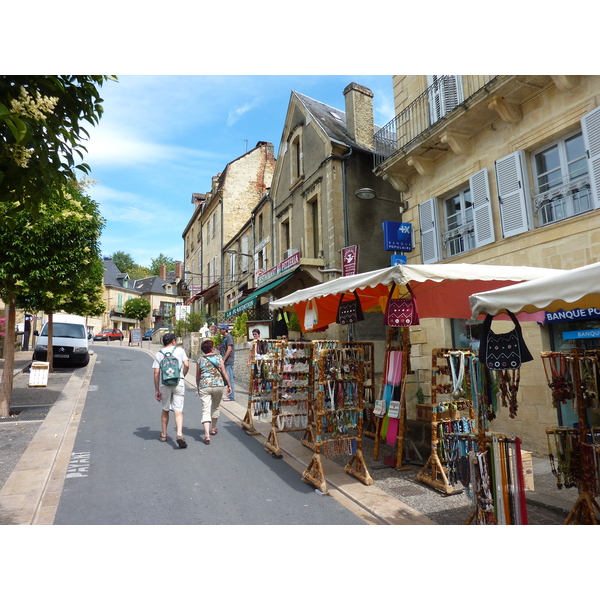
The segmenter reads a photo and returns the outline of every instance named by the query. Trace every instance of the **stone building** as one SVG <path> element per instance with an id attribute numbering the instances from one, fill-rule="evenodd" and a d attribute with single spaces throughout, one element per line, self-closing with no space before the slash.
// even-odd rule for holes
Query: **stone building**
<path id="1" fill-rule="evenodd" d="M 286 115 L 270 192 L 256 211 L 254 250 L 256 260 L 255 289 L 252 295 L 239 301 L 256 306 L 263 317 L 268 316 L 268 302 L 273 298 L 279 298 L 301 289 L 339 277 L 342 272 L 342 248 L 358 245 L 358 270 L 362 272 L 390 266 L 390 253 L 383 250 L 382 222 L 388 220 L 400 221 L 400 198 L 391 184 L 374 175 L 373 134 L 375 130 L 371 90 L 352 82 L 344 91 L 346 111 L 342 111 L 322 103 L 296 91 L 292 91 Z M 355 325 L 355 330 L 349 332 L 347 327 L 333 325 L 327 331 L 308 335 L 346 340 L 351 334 L 360 339 L 382 339 L 384 334 L 380 315 L 366 315 L 365 321 Z M 376 199 L 370 201 L 360 200 L 354 192 L 363 188 L 371 189 Z"/>
<path id="2" fill-rule="evenodd" d="M 396 117 L 373 136 L 377 158 L 374 173 L 392 183 L 409 205 L 404 219 L 413 224 L 415 247 L 408 257 L 408 263 L 472 263 L 569 269 L 600 261 L 600 107 L 600 76 L 489 75 L 485 76 L 397 76 L 393 78 Z M 569 349 L 575 345 L 597 349 L 599 338 L 587 337 L 585 342 L 573 341 L 571 331 L 600 329 L 599 319 L 576 321 L 545 314 L 538 322 L 523 323 L 524 338 L 536 361 L 522 365 L 517 418 L 511 420 L 505 408 L 491 426 L 497 431 L 521 437 L 525 448 L 541 454 L 547 451 L 545 428 L 561 424 L 572 426 L 577 420 L 569 404 L 554 410 L 540 357 L 542 351 Z M 431 349 L 438 347 L 464 347 L 477 338 L 478 326 L 460 320 L 424 319 L 420 326 L 411 328 L 412 366 L 415 372 L 407 393 L 409 416 L 414 415 L 414 394 L 419 386 L 429 396 Z M 590 418 L 596 426 L 600 423 L 598 412 L 591 411 Z"/>
<path id="3" fill-rule="evenodd" d="M 224 171 L 213 178 L 211 190 L 205 194 L 192 194 L 194 212 L 183 233 L 185 265 L 185 283 L 190 293 L 187 302 L 193 309 L 206 312 L 210 320 L 216 322 L 224 306 L 224 276 L 226 272 L 225 258 L 223 249 L 246 223 L 254 207 L 265 194 L 271 183 L 275 162 L 273 144 L 266 142 L 258 142 L 255 148 L 226 165 Z"/>

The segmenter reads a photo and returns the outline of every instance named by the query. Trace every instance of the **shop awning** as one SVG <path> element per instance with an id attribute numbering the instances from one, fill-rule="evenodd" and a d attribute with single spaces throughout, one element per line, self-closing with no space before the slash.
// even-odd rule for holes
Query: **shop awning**
<path id="1" fill-rule="evenodd" d="M 202 292 L 198 292 L 192 296 L 185 302 L 185 306 L 189 306 L 190 305 L 201 297 L 203 292 L 201 291 Z"/>
<path id="2" fill-rule="evenodd" d="M 202 296 L 208 292 L 219 286 L 220 282 L 221 281 L 218 281 L 213 284 L 205 289 L 201 291 L 197 294 L 198 297 Z"/>
<path id="3" fill-rule="evenodd" d="M 286 308 L 296 312 L 302 325 L 309 301 L 313 302 L 318 314 L 318 320 L 313 329 L 319 329 L 335 323 L 339 303 L 343 295 L 356 291 L 364 312 L 384 312 L 391 284 L 395 283 L 402 288 L 409 283 L 417 304 L 420 317 L 469 319 L 471 315 L 468 298 L 474 293 L 497 289 L 518 283 L 562 273 L 558 270 L 518 266 L 498 266 L 482 264 L 465 264 L 452 263 L 429 265 L 397 265 L 379 270 L 343 277 L 311 287 L 299 290 L 283 298 L 270 302 L 270 309 Z"/>
<path id="4" fill-rule="evenodd" d="M 533 313 L 538 311 L 555 312 L 560 310 L 585 309 L 591 309 L 600 308 L 600 263 L 596 263 L 563 272 L 549 277 L 528 281 L 497 290 L 474 294 L 469 297 L 473 318 L 477 318 L 481 314 L 496 315 L 507 310 L 515 313 Z"/>
<path id="5" fill-rule="evenodd" d="M 259 297 L 282 284 L 294 274 L 289 272 L 288 274 L 276 279 L 268 284 L 257 289 L 239 303 L 224 313 L 224 317 L 227 318 L 237 315 L 256 304 Z"/>

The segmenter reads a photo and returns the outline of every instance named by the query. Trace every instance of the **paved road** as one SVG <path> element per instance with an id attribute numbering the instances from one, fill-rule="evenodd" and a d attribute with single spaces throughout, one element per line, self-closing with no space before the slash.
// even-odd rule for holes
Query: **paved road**
<path id="1" fill-rule="evenodd" d="M 123 347 L 95 345 L 97 360 L 73 449 L 71 464 L 56 514 L 55 524 L 263 524 L 293 525 L 300 524 L 358 525 L 366 523 L 331 497 L 318 495 L 312 486 L 300 482 L 300 474 L 284 461 L 273 459 L 256 439 L 249 436 L 235 423 L 223 416 L 219 422 L 219 435 L 213 436 L 209 447 L 202 443 L 199 398 L 193 389 L 186 389 L 184 433 L 189 444 L 187 449 L 179 449 L 175 443 L 174 421 L 169 422 L 169 439 L 165 444 L 158 440 L 160 429 L 160 405 L 154 398 L 150 355 Z"/>

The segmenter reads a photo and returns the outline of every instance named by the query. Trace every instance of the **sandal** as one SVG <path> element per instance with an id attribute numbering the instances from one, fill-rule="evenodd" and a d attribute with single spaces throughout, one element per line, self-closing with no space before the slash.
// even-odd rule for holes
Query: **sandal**
<path id="1" fill-rule="evenodd" d="M 176 441 L 180 448 L 182 448 L 182 449 L 187 447 L 187 443 L 184 437 L 182 436 L 177 436 Z"/>
<path id="2" fill-rule="evenodd" d="M 158 439 L 162 442 L 166 442 L 167 440 L 167 436 L 162 434 L 160 434 Z"/>
<path id="3" fill-rule="evenodd" d="M 210 443 L 210 439 L 209 437 L 204 439 L 204 443 L 205 445 L 209 445 Z"/>
<path id="4" fill-rule="evenodd" d="M 218 429 L 217 428 L 213 428 L 215 429 L 211 430 L 210 434 L 212 435 L 216 435 L 218 433 Z"/>

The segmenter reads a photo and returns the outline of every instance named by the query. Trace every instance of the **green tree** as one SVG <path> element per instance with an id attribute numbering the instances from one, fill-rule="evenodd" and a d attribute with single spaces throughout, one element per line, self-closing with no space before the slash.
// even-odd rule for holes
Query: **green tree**
<path id="1" fill-rule="evenodd" d="M 15 310 L 17 306 L 30 311 L 43 311 L 50 316 L 48 347 L 52 347 L 52 314 L 61 311 L 87 316 L 103 313 L 102 290 L 104 270 L 99 251 L 99 236 L 104 224 L 96 203 L 82 190 L 82 184 L 72 181 L 60 190 L 55 190 L 47 202 L 39 206 L 39 213 L 35 219 L 24 210 L 14 214 L 15 232 L 0 227 L 0 295 L 7 306 L 7 331 L 14 331 Z M 4 374 L 0 391 L 0 416 L 8 416 L 12 391 L 12 371 L 14 363 L 14 346 L 8 343 Z M 52 352 L 48 352 L 48 360 L 52 370 Z"/>
<path id="2" fill-rule="evenodd" d="M 76 168 L 88 174 L 89 166 L 84 163 L 76 164 L 76 156 L 82 159 L 86 147 L 82 144 L 90 135 L 83 125 L 84 121 L 93 126 L 97 124 L 103 112 L 102 100 L 98 89 L 108 79 L 117 80 L 115 76 L 91 75 L 0 75 L 0 204 L 2 208 L 3 226 L 14 228 L 14 215 L 23 209 L 35 216 L 41 204 L 49 200 L 54 192 L 60 189 L 75 177 Z"/>
<path id="3" fill-rule="evenodd" d="M 131 256 L 131 254 L 121 251 L 117 251 L 112 254 L 111 258 L 121 273 L 127 273 L 133 280 L 143 279 L 151 276 L 150 269 L 142 266 L 135 262 Z"/>
<path id="4" fill-rule="evenodd" d="M 127 318 L 136 319 L 137 321 L 141 321 L 151 312 L 151 304 L 145 298 L 131 298 L 124 303 L 123 308 L 123 313 Z"/>
<path id="5" fill-rule="evenodd" d="M 171 271 L 175 269 L 176 260 L 161 253 L 155 258 L 151 260 L 151 263 L 149 268 L 151 275 L 160 276 L 160 269 L 163 264 L 166 266 L 166 272 Z"/>

